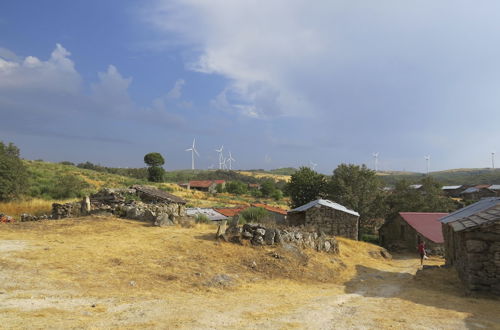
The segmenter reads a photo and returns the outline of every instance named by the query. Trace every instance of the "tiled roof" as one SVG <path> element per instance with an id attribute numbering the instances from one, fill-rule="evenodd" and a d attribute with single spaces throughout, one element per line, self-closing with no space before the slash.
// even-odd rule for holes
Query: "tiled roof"
<path id="1" fill-rule="evenodd" d="M 208 188 L 213 184 L 222 184 L 226 182 L 223 180 L 192 180 L 194 181 L 189 181 L 189 185 L 190 187 L 203 188 Z"/>
<path id="2" fill-rule="evenodd" d="M 283 209 L 276 207 L 271 206 L 266 204 L 256 203 L 254 204 L 252 204 L 252 206 L 257 207 L 263 208 L 271 212 L 278 213 L 283 215 L 287 215 L 287 211 Z"/>
<path id="3" fill-rule="evenodd" d="M 227 217 L 232 217 L 238 215 L 239 213 L 249 207 L 245 206 L 244 207 L 232 208 L 214 208 L 214 210 L 223 215 Z"/>
<path id="4" fill-rule="evenodd" d="M 490 184 L 482 184 L 474 186 L 475 188 L 480 189 L 485 189 L 490 187 Z"/>
<path id="5" fill-rule="evenodd" d="M 488 225 L 491 223 L 500 222 L 500 198 L 496 197 L 489 198 L 485 198 L 475 203 L 454 212 L 445 217 L 441 218 L 440 222 L 450 225 L 454 231 L 460 231 L 468 229 L 472 229 L 484 225 Z"/>
<path id="6" fill-rule="evenodd" d="M 308 209 L 317 205 L 321 205 L 335 209 L 344 212 L 354 215 L 359 217 L 359 213 L 355 211 L 349 209 L 337 203 L 331 201 L 329 200 L 319 199 L 314 201 L 313 201 L 292 210 L 288 211 L 288 213 L 298 212 L 302 212 L 308 210 Z"/>
<path id="7" fill-rule="evenodd" d="M 447 213 L 438 213 L 416 212 L 400 212 L 399 214 L 403 219 L 405 221 L 420 234 L 426 238 L 436 243 L 443 243 L 444 241 L 442 230 L 442 225 L 439 219 L 449 214 Z"/>

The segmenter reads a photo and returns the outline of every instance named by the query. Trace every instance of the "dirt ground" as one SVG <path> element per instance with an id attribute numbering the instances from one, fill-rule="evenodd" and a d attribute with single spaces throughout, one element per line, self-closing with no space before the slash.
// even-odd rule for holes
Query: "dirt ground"
<path id="1" fill-rule="evenodd" d="M 340 256 L 291 248 L 251 247 L 213 241 L 215 227 L 201 224 L 192 228 L 173 227 L 159 228 L 140 222 L 110 218 L 57 220 L 0 225 L 0 327 L 8 329 L 59 328 L 107 329 L 112 328 L 183 328 L 214 329 L 225 328 L 252 329 L 257 328 L 354 329 L 500 329 L 500 301 L 493 297 L 482 297 L 466 295 L 453 270 L 444 268 L 420 270 L 419 260 L 409 255 L 396 255 L 391 261 L 380 256 L 380 248 L 370 244 L 340 239 Z M 434 258 L 426 262 L 432 265 L 442 264 L 442 259 Z"/>

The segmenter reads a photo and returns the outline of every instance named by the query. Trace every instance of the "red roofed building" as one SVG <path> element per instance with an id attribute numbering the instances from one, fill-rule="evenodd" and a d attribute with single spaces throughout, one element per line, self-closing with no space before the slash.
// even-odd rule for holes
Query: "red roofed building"
<path id="1" fill-rule="evenodd" d="M 214 208 L 215 211 L 222 214 L 227 217 L 233 217 L 237 215 L 242 211 L 248 208 L 247 206 L 242 206 L 244 207 L 228 208 Z"/>
<path id="2" fill-rule="evenodd" d="M 257 207 L 265 209 L 273 215 L 276 222 L 279 223 L 284 223 L 286 219 L 287 214 L 287 210 L 286 210 L 276 207 L 271 206 L 266 204 L 259 203 L 255 203 L 251 205 L 254 207 Z"/>
<path id="3" fill-rule="evenodd" d="M 223 189 L 225 186 L 225 181 L 223 180 L 193 180 L 183 184 L 178 184 L 182 187 L 189 189 L 193 189 L 201 191 L 209 192 L 213 193 L 217 192 L 216 188 L 218 184 L 222 185 Z"/>
<path id="4" fill-rule="evenodd" d="M 436 254 L 442 254 L 444 249 L 444 242 L 441 223 L 439 219 L 448 215 L 448 213 L 410 212 L 401 212 L 395 217 L 385 222 L 379 231 L 380 241 L 383 246 L 389 249 L 405 249 L 416 253 L 419 236 L 425 243 L 426 249 Z"/>

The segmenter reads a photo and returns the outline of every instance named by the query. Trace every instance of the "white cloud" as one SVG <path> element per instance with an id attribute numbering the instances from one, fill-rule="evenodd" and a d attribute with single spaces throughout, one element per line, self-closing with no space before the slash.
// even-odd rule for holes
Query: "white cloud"
<path id="1" fill-rule="evenodd" d="M 94 101 L 103 106 L 107 107 L 107 109 L 122 113 L 130 112 L 134 110 L 134 105 L 129 95 L 128 88 L 132 82 L 132 78 L 124 78 L 113 65 L 109 65 L 107 72 L 98 72 L 99 81 L 91 85 L 91 96 Z"/>
<path id="2" fill-rule="evenodd" d="M 176 81 L 174 87 L 168 92 L 166 97 L 169 99 L 179 99 L 182 95 L 182 87 L 184 86 L 185 82 L 183 79 L 180 79 Z"/>
<path id="3" fill-rule="evenodd" d="M 69 59 L 70 53 L 61 45 L 57 44 L 49 59 L 45 61 L 39 59 L 33 56 L 28 56 L 24 60 L 20 60 L 17 56 L 13 56 L 14 53 L 4 49 L 2 53 L 11 55 L 4 59 L 0 58 L 0 88 L 19 90 L 19 89 L 51 92 L 76 93 L 81 89 L 82 79 L 74 67 L 73 61 Z"/>

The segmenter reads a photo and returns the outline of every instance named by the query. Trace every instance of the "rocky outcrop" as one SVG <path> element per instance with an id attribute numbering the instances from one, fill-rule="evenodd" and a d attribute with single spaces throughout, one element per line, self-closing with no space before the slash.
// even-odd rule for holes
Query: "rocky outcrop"
<path id="1" fill-rule="evenodd" d="M 305 231 L 298 228 L 267 228 L 259 224 L 246 224 L 242 226 L 230 226 L 222 237 L 227 241 L 240 244 L 244 241 L 248 241 L 254 246 L 270 245 L 291 244 L 303 248 L 310 248 L 318 251 L 322 251 L 332 253 L 338 253 L 339 249 L 337 240 L 332 236 L 328 236 L 321 232 L 309 231 Z"/>

